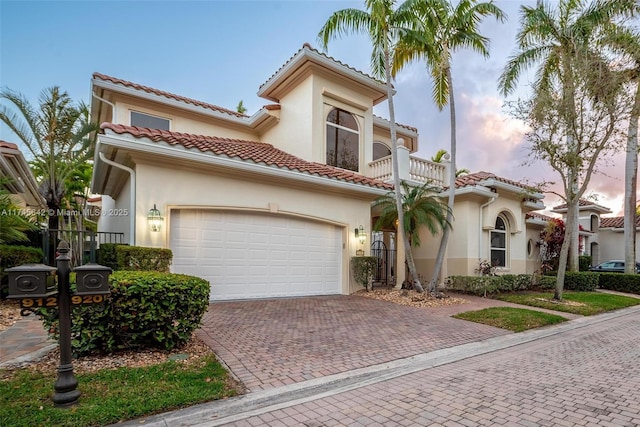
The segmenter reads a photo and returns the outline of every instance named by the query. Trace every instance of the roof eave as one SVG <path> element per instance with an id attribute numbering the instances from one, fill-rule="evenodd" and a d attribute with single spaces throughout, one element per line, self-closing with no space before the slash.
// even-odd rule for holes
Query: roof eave
<path id="1" fill-rule="evenodd" d="M 534 192 L 528 192 L 526 188 L 521 187 L 491 178 L 478 182 L 478 185 L 489 187 L 493 187 L 497 189 L 501 189 L 512 193 L 521 194 L 526 194 L 527 198 L 539 200 L 543 199 L 544 195 L 540 193 Z"/>
<path id="2" fill-rule="evenodd" d="M 386 99 L 387 95 L 386 85 L 376 81 L 365 75 L 344 65 L 338 64 L 333 60 L 314 51 L 303 48 L 290 60 L 283 66 L 259 88 L 257 95 L 263 98 L 276 102 L 281 101 L 272 95 L 273 91 L 279 87 L 282 82 L 288 78 L 307 61 L 314 62 L 331 70 L 349 79 L 357 82 L 379 93 L 378 97 L 373 99 L 374 105 Z"/>
<path id="3" fill-rule="evenodd" d="M 244 126 L 251 126 L 250 122 L 251 118 L 242 118 L 200 106 L 169 98 L 159 95 L 134 88 L 124 86 L 120 84 L 107 81 L 94 77 L 92 80 L 92 88 L 98 87 L 104 89 L 143 99 L 149 101 L 207 116 L 212 117 L 232 123 Z"/>
<path id="4" fill-rule="evenodd" d="M 288 179 L 310 184 L 317 184 L 342 191 L 348 190 L 373 196 L 381 196 L 387 194 L 390 189 L 370 186 L 327 177 L 298 172 L 293 170 L 244 161 L 231 158 L 207 154 L 197 150 L 182 149 L 161 145 L 146 138 L 125 137 L 106 128 L 105 133 L 99 136 L 101 147 L 108 146 L 151 154 L 170 156 L 180 159 L 226 167 L 233 169 Z M 96 173 L 102 173 L 98 178 L 104 179 L 106 172 L 100 172 L 100 168 L 104 168 L 99 159 L 96 165 Z M 91 181 L 97 185 L 100 180 Z M 94 188 L 105 188 L 104 182 L 103 185 Z"/>

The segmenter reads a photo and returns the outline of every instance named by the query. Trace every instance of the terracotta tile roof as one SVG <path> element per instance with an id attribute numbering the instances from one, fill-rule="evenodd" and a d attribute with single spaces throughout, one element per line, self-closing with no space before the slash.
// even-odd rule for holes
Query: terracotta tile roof
<path id="1" fill-rule="evenodd" d="M 189 149 L 196 149 L 202 152 L 209 152 L 215 155 L 222 156 L 299 172 L 382 189 L 393 189 L 392 185 L 353 172 L 319 163 L 311 162 L 301 159 L 278 149 L 269 144 L 260 142 L 174 132 L 108 123 L 104 123 L 100 126 L 102 130 L 108 129 L 118 134 L 129 134 L 136 138 L 147 138 L 155 142 L 164 142 L 170 145 L 179 145 Z"/>
<path id="2" fill-rule="evenodd" d="M 276 75 L 284 68 L 299 54 L 304 50 L 310 51 L 318 54 L 330 60 L 339 65 L 349 69 L 356 72 L 361 75 L 378 83 L 384 85 L 386 83 L 373 77 L 334 58 L 318 50 L 313 48 L 309 43 L 304 43 L 301 49 L 300 49 L 293 55 L 275 72 L 259 87 L 261 88 L 264 86 Z"/>
<path id="3" fill-rule="evenodd" d="M 0 147 L 12 149 L 18 150 L 18 146 L 16 144 L 0 140 Z"/>
<path id="4" fill-rule="evenodd" d="M 617 217 L 600 217 L 600 228 L 624 228 L 624 216 Z M 636 227 L 640 227 L 640 216 L 636 216 Z"/>
<path id="5" fill-rule="evenodd" d="M 598 204 L 592 201 L 584 199 L 580 199 L 578 202 L 579 207 L 590 206 L 594 206 L 602 209 L 609 210 L 607 207 Z M 569 206 L 566 203 L 561 205 L 553 207 L 554 210 L 561 209 L 565 209 Z"/>
<path id="6" fill-rule="evenodd" d="M 416 133 L 418 132 L 418 128 L 414 127 L 396 122 L 396 125 L 402 128 L 404 128 Z M 387 119 L 376 115 L 373 115 L 373 116 L 390 123 L 390 120 Z"/>
<path id="7" fill-rule="evenodd" d="M 222 107 L 185 97 L 146 86 L 120 79 L 95 72 L 93 78 L 109 82 L 160 96 L 204 108 L 214 111 L 231 115 L 240 118 L 248 118 L 249 116 Z"/>
<path id="8" fill-rule="evenodd" d="M 521 188 L 525 190 L 531 190 L 531 187 L 522 183 L 508 179 L 500 177 L 492 173 L 482 171 L 480 172 L 472 173 L 460 176 L 456 178 L 455 182 L 456 188 L 458 188 L 475 185 L 485 180 L 492 179 Z"/>

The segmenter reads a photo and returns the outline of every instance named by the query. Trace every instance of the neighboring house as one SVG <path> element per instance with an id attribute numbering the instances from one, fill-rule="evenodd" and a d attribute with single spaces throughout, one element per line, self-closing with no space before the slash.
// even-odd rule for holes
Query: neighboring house
<path id="1" fill-rule="evenodd" d="M 591 265 L 596 265 L 603 262 L 614 259 L 625 260 L 624 225 L 624 216 L 618 217 L 606 217 L 600 218 L 599 231 L 599 253 L 607 256 L 599 256 L 597 260 L 595 256 Z M 636 235 L 635 243 L 636 249 L 636 260 L 640 259 L 640 237 L 638 234 L 640 231 L 640 216 L 636 216 L 636 221 L 635 225 Z"/>
<path id="2" fill-rule="evenodd" d="M 211 300 L 351 293 L 361 288 L 350 279 L 349 260 L 360 250 L 370 254 L 371 228 L 376 218 L 370 203 L 392 189 L 390 122 L 373 114 L 373 107 L 386 99 L 385 84 L 305 45 L 258 89 L 258 95 L 271 102 L 251 116 L 135 83 L 96 73 L 92 80 L 92 119 L 102 123 L 96 151 L 91 192 L 103 195 L 99 230 L 124 232 L 129 244 L 170 248 L 174 254 L 172 271 L 204 277 L 212 283 Z M 474 274 L 480 259 L 496 259 L 502 272 L 530 273 L 536 264 L 530 242 L 538 232 L 529 230 L 526 213 L 543 208 L 542 195 L 529 190 L 525 185 L 484 172 L 458 177 L 454 226 L 442 275 Z M 448 163 L 439 164 L 410 155 L 418 149 L 418 133 L 414 127 L 398 125 L 400 178 L 417 185 L 428 182 L 445 191 Z M 415 254 L 418 270 L 427 278 L 431 273 L 440 237 L 425 236 Z M 397 248 L 397 259 L 404 260 L 402 245 L 395 245 L 393 229 L 375 235 L 377 240 Z M 156 207 L 164 220 L 160 229 L 152 232 L 146 216 Z M 362 243 L 353 230 L 364 227 L 367 239 Z M 395 281 L 404 279 L 403 271 L 389 271 Z"/>
<path id="3" fill-rule="evenodd" d="M 38 185 L 26 160 L 16 144 L 11 143 L 0 140 L 0 177 L 8 178 L 8 182 L 4 186 L 12 196 L 12 198 L 18 207 L 24 208 L 26 213 L 33 212 L 46 208 L 46 203 L 43 197 L 38 190 Z"/>
<path id="4" fill-rule="evenodd" d="M 613 213 L 610 209 L 606 207 L 585 199 L 579 199 L 578 205 L 579 224 L 581 228 L 579 232 L 579 250 L 580 255 L 591 255 L 593 266 L 610 259 L 620 258 L 617 254 L 622 253 L 621 258 L 624 259 L 624 235 L 620 234 L 620 239 L 616 238 L 615 234 L 609 226 L 605 231 L 603 224 L 606 218 L 601 218 L 602 215 Z M 566 203 L 552 208 L 553 213 L 561 214 L 566 221 L 567 207 Z M 621 228 L 623 223 L 623 217 L 620 217 L 621 223 Z M 616 249 L 615 245 L 619 245 Z"/>

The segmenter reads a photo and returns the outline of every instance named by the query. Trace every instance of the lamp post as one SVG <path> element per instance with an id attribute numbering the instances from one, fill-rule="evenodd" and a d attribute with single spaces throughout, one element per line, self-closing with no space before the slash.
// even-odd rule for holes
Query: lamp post
<path id="1" fill-rule="evenodd" d="M 60 362 L 58 369 L 58 376 L 54 386 L 55 392 L 53 396 L 53 401 L 56 407 L 67 407 L 77 403 L 81 393 L 77 388 L 77 381 L 74 375 L 72 363 L 71 328 L 71 319 L 70 312 L 71 298 L 69 282 L 70 270 L 70 264 L 69 245 L 66 241 L 61 241 L 58 246 L 59 255 L 56 259 L 58 279 L 59 334 Z"/>

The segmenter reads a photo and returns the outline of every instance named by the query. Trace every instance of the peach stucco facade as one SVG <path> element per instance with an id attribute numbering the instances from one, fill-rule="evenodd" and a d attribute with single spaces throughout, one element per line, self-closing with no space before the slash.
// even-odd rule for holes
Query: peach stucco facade
<path id="1" fill-rule="evenodd" d="M 374 157 L 374 142 L 391 148 L 390 122 L 373 115 L 373 107 L 387 98 L 384 84 L 305 45 L 258 89 L 258 95 L 270 102 L 251 116 L 97 73 L 92 80 L 92 116 L 103 125 L 96 152 L 92 191 L 103 194 L 100 230 L 123 232 L 129 244 L 170 248 L 178 253 L 175 269 L 190 255 L 220 249 L 214 241 L 211 248 L 192 247 L 177 235 L 196 223 L 175 225 L 179 212 L 207 212 L 206 226 L 215 229 L 216 212 L 229 213 L 231 218 L 252 218 L 267 228 L 267 219 L 294 218 L 299 225 L 309 224 L 310 236 L 291 236 L 293 242 L 306 237 L 311 244 L 322 240 L 332 259 L 318 269 L 330 272 L 332 283 L 317 285 L 345 295 L 361 288 L 351 279 L 350 259 L 358 253 L 370 254 L 373 222 L 372 202 L 393 189 L 390 157 Z M 542 196 L 517 183 L 482 172 L 456 180 L 455 218 L 441 278 L 451 275 L 475 275 L 480 260 L 489 260 L 494 253 L 505 253 L 501 273 L 532 273 L 538 260 L 529 242 L 539 231 L 539 224 L 527 224 L 527 212 L 542 208 Z M 407 125 L 398 125 L 400 178 L 415 186 L 428 182 L 446 199 L 448 163 L 436 163 L 411 156 L 418 148 L 418 130 Z M 328 155 L 329 128 L 357 142 L 357 149 L 349 148 L 356 161 L 347 171 L 329 163 Z M 423 233 L 421 246 L 414 251 L 418 271 L 427 279 L 431 276 L 440 238 Z M 155 204 L 165 220 L 160 232 L 149 232 L 146 215 Z M 252 241 L 249 235 L 246 245 L 256 245 L 255 252 L 268 259 L 270 250 L 283 252 L 288 249 Z M 153 119 L 161 128 L 139 127 L 132 119 L 132 112 Z M 267 233 L 276 240 L 288 237 L 277 220 Z M 349 124 L 327 122 L 332 110 L 351 118 Z M 401 284 L 405 274 L 399 268 L 390 280 Z M 356 238 L 354 230 L 362 226 L 366 231 L 366 240 Z M 322 282 L 321 273 L 309 272 L 310 281 Z M 201 260 L 195 260 L 201 271 L 211 271 Z M 319 245 L 314 256 L 322 259 L 325 250 Z M 403 264 L 403 251 L 397 247 L 398 265 Z M 500 248 L 492 247 L 491 239 L 500 237 Z M 244 229 L 222 231 L 241 235 Z M 291 271 L 305 270 L 303 265 L 294 265 Z M 497 218 L 501 218 L 501 230 L 495 231 Z M 294 250 L 283 257 L 298 258 Z"/>

